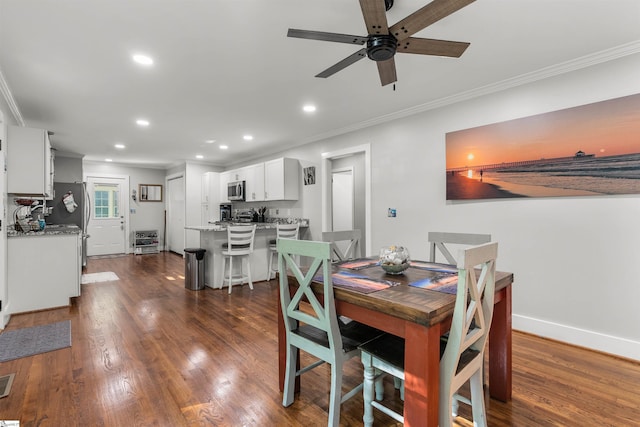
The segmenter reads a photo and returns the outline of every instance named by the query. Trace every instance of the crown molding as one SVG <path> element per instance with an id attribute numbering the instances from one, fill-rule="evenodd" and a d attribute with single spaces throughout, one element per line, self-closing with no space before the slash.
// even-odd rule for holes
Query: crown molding
<path id="1" fill-rule="evenodd" d="M 0 70 L 0 92 L 5 100 L 15 120 L 19 126 L 25 126 L 24 120 L 22 116 L 10 90 L 7 84 L 1 69 Z"/>
<path id="2" fill-rule="evenodd" d="M 640 39 L 629 43 L 547 67 L 487 85 L 422 104 L 362 122 L 309 138 L 305 143 L 315 142 L 387 122 L 443 107 L 486 95 L 498 92 L 530 83 L 607 62 L 627 56 L 640 53 Z"/>

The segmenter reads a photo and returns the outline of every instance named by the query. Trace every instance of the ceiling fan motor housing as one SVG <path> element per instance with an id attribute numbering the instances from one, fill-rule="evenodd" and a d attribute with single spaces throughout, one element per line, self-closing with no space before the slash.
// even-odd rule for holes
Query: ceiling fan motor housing
<path id="1" fill-rule="evenodd" d="M 371 60 L 378 61 L 385 61 L 393 57 L 396 53 L 397 41 L 396 37 L 390 34 L 384 35 L 370 35 L 367 41 L 367 55 Z"/>

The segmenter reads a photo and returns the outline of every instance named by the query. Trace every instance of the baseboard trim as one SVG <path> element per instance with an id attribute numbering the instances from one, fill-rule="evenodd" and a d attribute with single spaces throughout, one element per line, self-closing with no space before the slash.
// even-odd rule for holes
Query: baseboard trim
<path id="1" fill-rule="evenodd" d="M 574 345 L 587 348 L 633 360 L 640 361 L 640 342 L 587 330 L 515 314 L 512 317 L 512 325 L 513 329 L 568 343 Z"/>

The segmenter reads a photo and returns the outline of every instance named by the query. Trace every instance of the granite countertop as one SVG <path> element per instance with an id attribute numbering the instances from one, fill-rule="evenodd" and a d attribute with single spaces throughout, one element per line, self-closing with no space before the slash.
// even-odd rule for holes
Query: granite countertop
<path id="1" fill-rule="evenodd" d="M 15 230 L 12 226 L 7 229 L 7 237 L 21 237 L 42 236 L 61 235 L 76 234 L 80 234 L 82 231 L 77 225 L 73 224 L 54 224 L 52 225 L 46 225 L 45 229 L 41 231 L 34 231 L 24 232 Z"/>
<path id="2" fill-rule="evenodd" d="M 189 230 L 204 231 L 226 231 L 229 223 L 211 223 L 213 224 L 206 225 L 196 226 L 198 225 L 190 226 L 185 226 L 184 228 Z M 256 230 L 261 230 L 276 229 L 278 221 L 270 221 L 268 222 L 256 222 L 242 223 L 232 222 L 229 224 L 236 225 L 249 225 L 256 224 Z M 309 221 L 306 219 L 301 219 L 292 221 L 283 219 L 282 222 L 291 223 L 299 222 L 301 228 L 308 227 Z"/>

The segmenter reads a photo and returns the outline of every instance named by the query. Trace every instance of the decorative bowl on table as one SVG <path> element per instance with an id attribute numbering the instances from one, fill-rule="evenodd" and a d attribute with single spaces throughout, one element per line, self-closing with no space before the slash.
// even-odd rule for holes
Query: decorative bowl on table
<path id="1" fill-rule="evenodd" d="M 383 270 L 388 274 L 396 275 L 401 274 L 409 267 L 410 261 L 410 257 L 408 249 L 402 246 L 394 245 L 384 247 L 380 250 L 379 263 Z"/>

